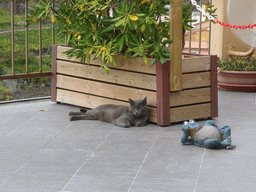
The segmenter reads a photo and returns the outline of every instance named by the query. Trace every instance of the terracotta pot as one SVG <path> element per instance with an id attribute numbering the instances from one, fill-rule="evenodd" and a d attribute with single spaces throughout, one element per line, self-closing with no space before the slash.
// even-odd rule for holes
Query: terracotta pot
<path id="1" fill-rule="evenodd" d="M 226 90 L 235 91 L 252 92 L 256 92 L 256 71 L 234 71 L 220 70 L 218 73 L 218 85 L 222 88 Z"/>

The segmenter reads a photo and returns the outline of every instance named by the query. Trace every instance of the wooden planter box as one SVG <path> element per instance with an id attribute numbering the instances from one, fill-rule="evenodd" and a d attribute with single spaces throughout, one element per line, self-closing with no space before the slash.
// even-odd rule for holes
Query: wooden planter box
<path id="1" fill-rule="evenodd" d="M 110 65 L 110 75 L 106 75 L 104 69 L 100 70 L 99 64 L 104 62 L 101 59 L 91 60 L 90 65 L 78 63 L 81 61 L 75 58 L 69 59 L 63 52 L 69 49 L 68 47 L 54 45 L 52 51 L 52 101 L 70 104 L 88 108 L 93 108 L 99 105 L 106 104 L 111 104 L 128 105 L 128 98 L 135 99 L 143 99 L 146 95 L 148 102 L 150 116 L 149 120 L 163 126 L 171 123 L 178 122 L 190 119 L 195 119 L 217 117 L 218 113 L 217 90 L 217 56 L 194 55 L 190 54 L 186 55 L 182 62 L 182 91 L 170 92 L 170 78 L 169 62 L 163 65 L 159 63 L 155 65 L 148 64 L 144 64 L 143 59 L 138 57 L 127 60 L 120 54 L 116 59 L 117 63 L 116 67 Z"/>

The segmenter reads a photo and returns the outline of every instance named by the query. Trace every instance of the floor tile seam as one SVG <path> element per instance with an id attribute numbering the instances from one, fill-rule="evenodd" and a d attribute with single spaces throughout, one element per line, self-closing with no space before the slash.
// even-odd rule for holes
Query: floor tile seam
<path id="1" fill-rule="evenodd" d="M 144 159 L 143 160 L 143 161 L 138 170 L 135 176 L 134 177 L 134 178 L 127 192 L 131 192 L 130 191 L 134 183 L 137 178 L 140 171 L 148 156 L 156 141 L 158 137 L 162 130 L 162 127 L 157 134 L 153 142 L 152 143 L 152 144 L 149 149 Z"/>
<path id="2" fill-rule="evenodd" d="M 1 138 L 0 137 L 0 141 L 14 132 L 19 129 L 21 128 L 19 127 L 15 129 L 6 135 Z"/>
<path id="3" fill-rule="evenodd" d="M 93 157 L 95 152 L 108 137 L 112 131 L 116 129 L 115 127 L 114 129 L 113 129 L 110 131 L 109 132 L 99 144 L 89 155 L 87 159 L 85 161 L 78 169 L 71 177 L 64 187 L 62 188 L 60 192 L 64 192 L 66 190 L 64 190 L 72 180 L 77 174 L 81 169 L 87 162 L 91 157 Z"/>
<path id="4" fill-rule="evenodd" d="M 206 148 L 204 148 L 204 149 L 201 161 L 199 168 L 198 175 L 196 180 L 195 189 L 194 187 L 194 192 L 196 192 L 197 188 L 200 175 L 202 166 L 203 165 L 204 155 L 205 157 Z"/>
<path id="5" fill-rule="evenodd" d="M 72 125 L 73 122 L 72 122 L 68 125 L 54 137 L 51 139 L 44 145 L 35 153 L 22 165 L 15 171 L 13 173 L 10 177 L 0 184 L 0 189 L 1 187 L 4 183 L 5 183 L 13 176 L 28 163 L 33 157 L 39 153 L 41 149 L 42 149 L 47 145 L 59 135 L 71 125 Z"/>
<path id="6" fill-rule="evenodd" d="M 6 135 L 1 138 L 0 137 L 0 141 L 6 137 L 14 132 L 19 129 L 22 129 L 22 127 L 19 127 L 15 129 Z M 41 113 L 40 111 L 39 113 L 30 118 L 29 119 L 28 121 L 27 119 L 28 123 L 30 119 L 31 120 L 35 117 Z"/>
<path id="7" fill-rule="evenodd" d="M 39 111 L 40 112 L 30 118 L 31 121 L 32 119 L 42 113 Z"/>

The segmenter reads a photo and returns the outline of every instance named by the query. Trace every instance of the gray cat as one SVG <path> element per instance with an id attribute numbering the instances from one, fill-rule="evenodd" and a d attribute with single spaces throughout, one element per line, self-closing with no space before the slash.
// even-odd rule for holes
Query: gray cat
<path id="1" fill-rule="evenodd" d="M 72 112 L 72 111 L 68 114 L 71 116 L 70 121 L 81 120 L 99 120 L 105 122 L 112 123 L 118 126 L 127 128 L 133 126 L 140 127 L 145 126 L 148 119 L 147 99 L 146 97 L 142 100 L 135 100 L 129 99 L 130 106 L 123 106 L 110 104 L 102 105 L 90 110 L 83 109 L 79 110 L 82 112 Z"/>

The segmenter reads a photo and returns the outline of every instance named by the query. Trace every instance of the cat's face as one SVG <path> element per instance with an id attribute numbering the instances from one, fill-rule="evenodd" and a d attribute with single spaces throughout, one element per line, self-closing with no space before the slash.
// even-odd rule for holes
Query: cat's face
<path id="1" fill-rule="evenodd" d="M 142 100 L 135 100 L 129 99 L 130 105 L 130 110 L 136 118 L 137 117 L 141 117 L 146 115 L 147 113 L 147 99 L 146 97 Z"/>

